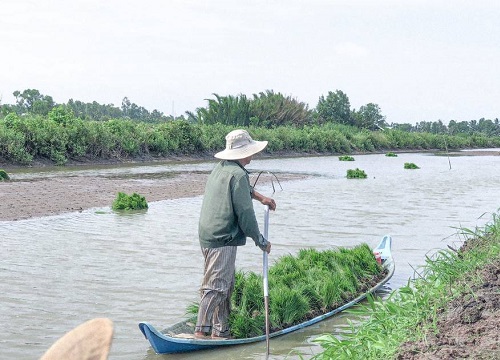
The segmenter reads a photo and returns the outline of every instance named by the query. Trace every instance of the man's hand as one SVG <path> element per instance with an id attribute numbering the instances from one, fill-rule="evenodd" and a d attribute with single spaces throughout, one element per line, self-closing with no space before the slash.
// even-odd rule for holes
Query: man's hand
<path id="1" fill-rule="evenodd" d="M 254 190 L 252 194 L 252 198 L 259 201 L 260 202 L 264 205 L 270 206 L 269 207 L 269 209 L 274 211 L 276 208 L 276 203 L 274 199 L 268 197 L 261 194 Z"/>
<path id="2" fill-rule="evenodd" d="M 269 209 L 274 211 L 276 208 L 276 203 L 274 199 L 267 197 L 263 197 L 263 199 L 261 201 L 262 204 L 265 205 L 269 206 Z"/>
<path id="3" fill-rule="evenodd" d="M 269 255 L 271 248 L 271 244 L 261 233 L 259 236 L 259 240 L 256 244 L 261 250 L 267 252 Z"/>

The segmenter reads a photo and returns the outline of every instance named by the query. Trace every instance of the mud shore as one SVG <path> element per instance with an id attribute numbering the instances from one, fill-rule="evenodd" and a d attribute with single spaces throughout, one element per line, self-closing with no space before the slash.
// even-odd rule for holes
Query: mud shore
<path id="1" fill-rule="evenodd" d="M 84 174 L 77 171 L 70 174 L 64 171 L 53 171 L 50 176 L 42 176 L 35 178 L 16 177 L 16 172 L 20 167 L 4 167 L 0 165 L 0 169 L 5 169 L 8 174 L 12 171 L 10 181 L 0 181 L 0 221 L 14 221 L 39 217 L 55 215 L 94 208 L 111 206 L 118 192 L 123 192 L 128 194 L 137 193 L 145 197 L 148 203 L 161 200 L 185 198 L 203 195 L 209 172 L 183 172 L 164 174 L 160 176 L 151 176 L 151 174 L 131 176 L 112 175 L 108 176 Z M 140 162 L 134 161 L 129 163 L 119 162 L 105 162 L 78 164 L 73 163 L 66 166 L 81 170 L 92 169 L 100 166 L 147 165 L 159 162 Z M 161 159 L 160 163 L 183 163 L 213 160 L 213 157 L 207 158 L 185 158 Z M 301 178 L 305 175 L 291 174 L 280 174 L 280 181 Z M 47 168 L 54 168 L 52 164 L 39 163 L 30 169 L 41 170 Z"/>
<path id="2" fill-rule="evenodd" d="M 442 360 L 465 359 L 500 359 L 500 295 L 499 291 L 500 283 L 500 259 L 496 259 L 466 279 L 459 279 L 470 286 L 470 293 L 456 298 L 444 309 L 438 309 L 437 329 L 428 332 L 425 341 L 409 342 L 403 344 L 397 358 L 399 360 L 423 360 L 438 359 Z M 480 283 L 475 279 L 481 278 Z"/>
<path id="3" fill-rule="evenodd" d="M 118 192 L 124 192 L 130 194 L 135 192 L 145 197 L 148 202 L 177 198 L 191 197 L 203 194 L 205 184 L 208 174 L 202 173 L 181 173 L 169 178 L 157 179 L 153 181 L 141 181 L 134 179 L 97 177 L 64 176 L 64 175 L 34 180 L 25 180 L 0 182 L 0 221 L 12 221 L 85 210 L 90 208 L 111 206 Z"/>

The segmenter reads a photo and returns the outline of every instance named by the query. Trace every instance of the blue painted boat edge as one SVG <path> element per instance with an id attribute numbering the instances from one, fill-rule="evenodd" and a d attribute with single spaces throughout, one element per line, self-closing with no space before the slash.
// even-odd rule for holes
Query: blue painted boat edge
<path id="1" fill-rule="evenodd" d="M 156 330 L 153 326 L 147 323 L 142 322 L 140 323 L 139 324 L 139 328 L 144 336 L 150 343 L 156 353 L 159 353 L 160 349 L 156 347 L 156 341 L 154 341 L 153 335 Z"/>
<path id="2" fill-rule="evenodd" d="M 241 339 L 219 340 L 211 340 L 178 338 L 169 336 L 160 332 L 150 324 L 146 322 L 140 322 L 139 327 L 144 336 L 148 339 L 155 352 L 159 354 L 187 352 L 197 350 L 203 350 L 216 347 L 238 345 L 262 341 L 266 339 L 265 335 L 249 338 Z M 384 285 L 394 275 L 395 267 L 391 251 L 392 243 L 392 239 L 390 235 L 385 235 L 378 245 L 374 250 L 381 253 L 384 267 L 389 271 L 386 277 L 369 290 L 344 305 L 329 312 L 302 323 L 270 334 L 269 337 L 271 338 L 287 334 L 300 329 L 310 326 L 328 318 L 354 305 L 363 300 L 370 294 L 374 293 Z"/>
<path id="3" fill-rule="evenodd" d="M 191 339 L 187 338 L 173 337 L 163 333 L 157 330 L 154 326 L 149 323 L 145 322 L 139 323 L 139 327 L 144 336 L 149 340 L 157 338 L 158 339 L 164 341 L 186 345 L 190 344 L 203 346 L 204 349 L 207 346 L 214 345 L 218 346 L 225 345 L 233 345 L 249 343 L 265 340 L 265 335 L 254 337 L 242 339 L 215 340 L 209 339 Z"/>
<path id="4" fill-rule="evenodd" d="M 200 345 L 198 342 L 201 340 L 194 340 L 168 337 L 161 333 L 149 323 L 142 322 L 139 325 L 140 330 L 149 341 L 152 347 L 157 354 L 174 353 L 188 352 L 203 349 L 208 349 L 220 346 L 221 341 L 206 340 L 202 341 L 207 344 Z"/>

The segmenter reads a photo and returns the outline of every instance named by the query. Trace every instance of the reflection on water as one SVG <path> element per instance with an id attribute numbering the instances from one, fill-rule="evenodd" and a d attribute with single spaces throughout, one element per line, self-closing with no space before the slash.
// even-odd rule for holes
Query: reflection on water
<path id="1" fill-rule="evenodd" d="M 161 356 L 154 354 L 136 325 L 142 320 L 162 328 L 182 319 L 187 305 L 198 298 L 197 289 L 201 280 L 202 259 L 197 240 L 197 223 L 201 197 L 193 198 L 152 202 L 147 212 L 126 215 L 113 213 L 109 208 L 95 209 L 71 214 L 12 222 L 0 222 L 2 249 L 0 268 L 0 319 L 7 325 L 0 339 L 0 354 L 5 358 L 28 359 L 38 358 L 57 339 L 70 329 L 91 318 L 108 317 L 115 322 L 115 334 L 110 359 L 198 359 L 199 354 Z M 268 170 L 276 173 L 292 171 L 312 175 L 309 179 L 282 182 L 283 191 L 274 193 L 279 209 L 271 214 L 270 237 L 274 247 L 269 261 L 304 247 L 324 249 L 334 246 L 353 246 L 365 241 L 374 247 L 385 233 L 392 235 L 397 272 L 387 286 L 396 288 L 406 283 L 413 274 L 413 269 L 423 264 L 426 255 L 449 245 L 460 246 L 456 228 L 481 226 L 491 218 L 481 214 L 495 212 L 500 206 L 500 156 L 439 157 L 428 154 L 401 154 L 396 158 L 374 155 L 355 156 L 356 162 L 339 162 L 337 157 L 322 157 L 255 160 L 249 170 Z M 298 332 L 271 340 L 271 352 L 276 359 L 298 359 L 301 352 L 306 357 L 320 350 L 311 342 L 320 333 L 340 331 L 346 323 L 347 314 L 342 315 Z M 68 176 L 144 176 L 149 181 L 178 171 L 209 171 L 214 163 L 185 164 L 68 170 Z M 265 343 L 203 353 L 204 358 L 260 359 L 265 357 Z M 237 266 L 246 270 L 261 271 L 261 252 L 250 243 L 238 251 Z M 366 180 L 347 180 L 345 176 L 347 169 L 358 167 L 369 175 Z M 403 162 L 415 162 L 420 170 L 403 170 Z M 35 178 L 41 174 L 17 172 L 16 177 Z M 256 204 L 259 221 L 263 219 L 263 209 Z M 261 192 L 270 193 L 270 185 L 262 185 Z M 50 170 L 42 176 L 52 176 Z"/>

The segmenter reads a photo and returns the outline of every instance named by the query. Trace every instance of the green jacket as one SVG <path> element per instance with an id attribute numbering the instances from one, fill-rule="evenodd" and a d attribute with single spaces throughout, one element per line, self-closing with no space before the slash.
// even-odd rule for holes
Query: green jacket
<path id="1" fill-rule="evenodd" d="M 245 245 L 247 236 L 252 238 L 258 247 L 264 248 L 268 244 L 260 233 L 254 210 L 251 196 L 253 189 L 250 184 L 247 170 L 236 161 L 224 160 L 216 165 L 208 178 L 202 205 L 199 223 L 199 237 L 201 248 L 215 248 L 225 246 L 238 246 Z"/>

